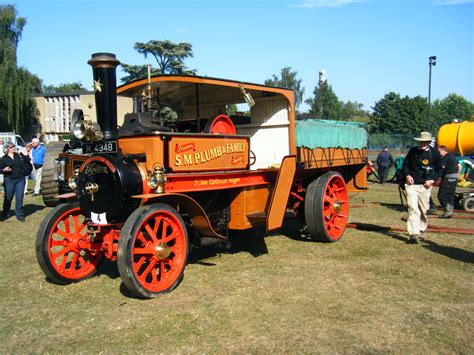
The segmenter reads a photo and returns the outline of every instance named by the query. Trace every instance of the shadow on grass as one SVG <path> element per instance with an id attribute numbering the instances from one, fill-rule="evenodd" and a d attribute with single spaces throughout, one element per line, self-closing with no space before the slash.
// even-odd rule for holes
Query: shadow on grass
<path id="1" fill-rule="evenodd" d="M 398 204 L 392 203 L 380 203 L 381 206 L 398 212 L 404 212 L 406 211 L 406 207 L 403 205 L 399 203 Z"/>
<path id="2" fill-rule="evenodd" d="M 104 275 L 112 279 L 116 279 L 120 277 L 120 275 L 118 269 L 117 262 L 106 259 L 105 259 L 100 266 L 98 270 L 98 275 Z"/>
<path id="3" fill-rule="evenodd" d="M 398 232 L 391 230 L 391 227 L 383 226 L 367 223 L 355 222 L 351 222 L 352 225 L 356 225 L 355 229 L 365 231 L 376 232 L 400 241 L 407 243 L 409 238 L 401 234 L 401 232 Z"/>
<path id="4" fill-rule="evenodd" d="M 243 252 L 246 252 L 255 257 L 268 254 L 268 249 L 265 240 L 265 231 L 259 227 L 251 230 L 241 231 L 232 231 L 229 235 L 228 240 L 222 241 L 209 242 L 200 247 L 193 248 L 190 253 L 188 259 L 188 264 L 197 264 L 205 266 L 213 266 L 216 264 L 204 260 L 207 259 L 217 257 L 221 254 L 235 254 Z"/>
<path id="5" fill-rule="evenodd" d="M 40 211 L 47 207 L 43 206 L 45 205 L 30 204 L 26 204 L 23 206 L 25 217 L 26 217 L 31 215 L 38 211 Z"/>
<path id="6" fill-rule="evenodd" d="M 474 263 L 474 253 L 459 248 L 448 246 L 441 245 L 431 240 L 425 240 L 422 246 L 427 249 L 431 251 L 458 261 L 469 263 Z"/>

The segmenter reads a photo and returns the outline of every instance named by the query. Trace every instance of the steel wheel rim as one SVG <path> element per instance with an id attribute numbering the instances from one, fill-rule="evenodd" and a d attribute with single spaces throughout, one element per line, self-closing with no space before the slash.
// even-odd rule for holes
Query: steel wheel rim
<path id="1" fill-rule="evenodd" d="M 323 204 L 323 223 L 328 236 L 333 240 L 339 239 L 342 235 L 345 229 L 347 223 L 349 206 L 348 201 L 348 193 L 344 182 L 342 178 L 338 176 L 333 176 L 328 182 L 324 191 Z"/>
<path id="2" fill-rule="evenodd" d="M 85 244 L 87 241 L 87 234 L 85 218 L 81 213 L 79 208 L 74 208 L 63 213 L 56 221 L 52 227 L 48 239 L 48 256 L 53 269 L 61 276 L 68 279 L 81 279 L 93 273 L 96 269 L 103 256 L 103 253 L 97 253 L 85 248 Z"/>
<path id="3" fill-rule="evenodd" d="M 151 292 L 155 293 L 164 291 L 170 288 L 177 280 L 180 275 L 185 263 L 186 255 L 186 239 L 185 232 L 181 223 L 174 215 L 166 211 L 157 211 L 146 218 L 139 228 L 134 238 L 132 252 L 132 265 L 135 276 L 142 287 Z"/>

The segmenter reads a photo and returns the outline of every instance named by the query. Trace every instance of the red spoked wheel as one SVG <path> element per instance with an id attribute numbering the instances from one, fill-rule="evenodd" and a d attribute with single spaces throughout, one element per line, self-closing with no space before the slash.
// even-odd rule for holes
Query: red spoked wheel
<path id="1" fill-rule="evenodd" d="M 103 252 L 95 248 L 95 244 L 91 243 L 87 233 L 85 218 L 82 214 L 78 203 L 71 204 L 61 204 L 54 208 L 42 222 L 38 231 L 36 239 L 36 254 L 39 265 L 48 278 L 52 281 L 61 284 L 67 284 L 80 281 L 95 275 L 98 267 L 104 256 Z"/>
<path id="2" fill-rule="evenodd" d="M 172 290 L 178 285 L 183 276 L 188 254 L 188 240 L 187 231 L 183 220 L 177 211 L 168 205 L 159 203 L 153 205 L 141 207 L 132 213 L 124 225 L 119 239 L 117 261 L 120 274 L 125 285 L 133 294 L 143 298 L 152 298 Z"/>
<path id="3" fill-rule="evenodd" d="M 309 233 L 314 240 L 326 242 L 335 242 L 341 238 L 345 230 L 348 221 L 349 203 L 348 192 L 343 178 L 338 172 L 328 172 L 319 177 L 308 185 L 305 198 L 305 218 Z"/>

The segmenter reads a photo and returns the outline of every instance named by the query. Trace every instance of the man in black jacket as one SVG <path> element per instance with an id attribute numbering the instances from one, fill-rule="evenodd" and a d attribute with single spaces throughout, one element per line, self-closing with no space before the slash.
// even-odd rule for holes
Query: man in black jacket
<path id="1" fill-rule="evenodd" d="M 445 145 L 441 145 L 438 149 L 440 154 L 442 158 L 442 166 L 443 168 L 441 181 L 438 192 L 437 196 L 442 208 L 444 209 L 444 213 L 439 218 L 451 218 L 453 215 L 455 196 L 455 191 L 457 183 L 458 175 L 462 168 L 453 154 L 449 153 Z"/>
<path id="2" fill-rule="evenodd" d="M 388 150 L 388 147 L 384 147 L 382 151 L 378 154 L 376 161 L 377 162 L 379 179 L 380 184 L 384 184 L 386 181 L 390 167 L 393 165 L 394 161 L 392 156 Z"/>
<path id="3" fill-rule="evenodd" d="M 418 243 L 420 236 L 426 229 L 428 225 L 427 211 L 429 207 L 429 201 L 433 185 L 436 180 L 441 177 L 442 167 L 440 153 L 435 148 L 429 147 L 432 140 L 432 135 L 428 132 L 421 132 L 420 137 L 415 138 L 418 142 L 418 146 L 411 148 L 406 157 L 403 164 L 403 172 L 405 176 L 405 189 L 407 194 L 408 210 L 407 230 L 410 236 L 409 242 L 414 244 Z"/>

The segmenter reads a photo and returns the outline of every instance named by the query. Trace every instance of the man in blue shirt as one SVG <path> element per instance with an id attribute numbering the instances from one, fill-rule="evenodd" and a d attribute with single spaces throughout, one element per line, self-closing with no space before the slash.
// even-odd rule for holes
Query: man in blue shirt
<path id="1" fill-rule="evenodd" d="M 35 183 L 33 196 L 39 196 L 40 192 L 42 175 L 44 160 L 45 155 L 47 150 L 44 145 L 40 142 L 38 138 L 33 138 L 32 141 L 33 148 L 32 151 L 32 157 L 34 168 L 34 179 Z"/>

